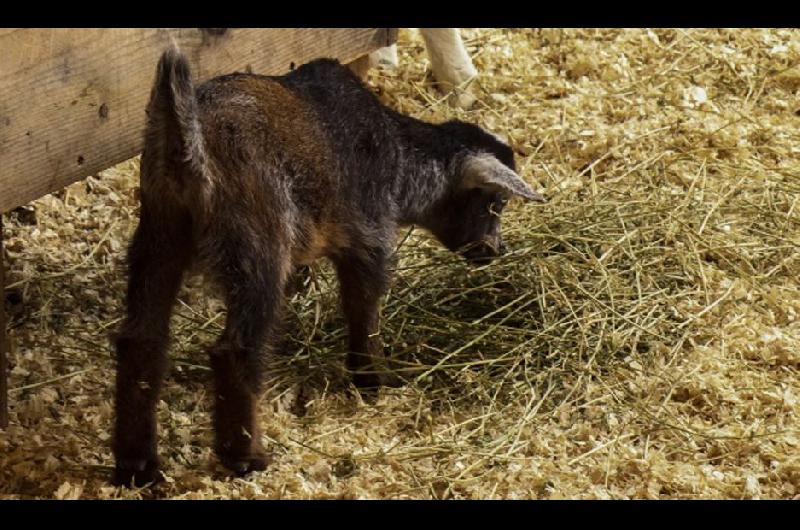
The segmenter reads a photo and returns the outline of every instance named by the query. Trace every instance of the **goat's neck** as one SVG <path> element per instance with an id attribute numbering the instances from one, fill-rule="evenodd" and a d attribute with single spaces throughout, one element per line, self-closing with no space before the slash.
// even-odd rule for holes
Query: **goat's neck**
<path id="1" fill-rule="evenodd" d="M 443 198 L 452 188 L 454 176 L 453 157 L 446 154 L 442 148 L 441 133 L 434 125 L 415 120 L 405 125 L 412 131 L 401 144 L 398 159 L 397 180 L 393 190 L 401 224 L 422 224 L 433 206 Z"/>

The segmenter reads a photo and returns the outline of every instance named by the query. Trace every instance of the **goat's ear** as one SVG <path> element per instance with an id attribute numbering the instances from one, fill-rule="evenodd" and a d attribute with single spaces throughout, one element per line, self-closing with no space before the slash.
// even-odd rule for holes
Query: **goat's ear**
<path id="1" fill-rule="evenodd" d="M 508 196 L 516 195 L 530 201 L 546 202 L 545 198 L 528 185 L 519 175 L 499 161 L 496 157 L 489 155 L 470 155 L 464 162 L 462 168 L 463 177 L 462 184 L 467 189 L 480 188 L 502 193 Z"/>

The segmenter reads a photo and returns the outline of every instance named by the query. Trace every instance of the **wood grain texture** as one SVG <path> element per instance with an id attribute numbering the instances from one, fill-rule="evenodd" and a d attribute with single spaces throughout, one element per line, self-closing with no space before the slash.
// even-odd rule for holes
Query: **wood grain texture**
<path id="1" fill-rule="evenodd" d="M 214 76 L 237 71 L 276 75 L 317 57 L 335 57 L 345 64 L 396 40 L 396 29 L 378 28 L 278 28 L 268 29 L 6 29 L 0 32 L 0 135 L 0 213 L 21 205 L 136 155 L 141 149 L 146 106 L 158 58 L 173 38 L 191 62 L 196 82 L 201 82 Z"/>
<path id="2" fill-rule="evenodd" d="M 8 416 L 8 365 L 7 356 L 10 350 L 8 347 L 9 343 L 6 334 L 5 306 L 4 277 L 4 261 L 3 242 L 2 215 L 0 215 L 0 428 L 7 428 L 9 419 Z"/>

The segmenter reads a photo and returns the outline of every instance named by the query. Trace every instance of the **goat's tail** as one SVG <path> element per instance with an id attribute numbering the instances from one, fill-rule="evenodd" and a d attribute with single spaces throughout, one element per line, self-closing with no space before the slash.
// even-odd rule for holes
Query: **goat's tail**
<path id="1" fill-rule="evenodd" d="M 207 180 L 206 155 L 202 130 L 198 114 L 198 106 L 188 61 L 174 43 L 163 53 L 159 61 L 147 111 L 148 121 L 145 136 L 145 151 L 151 163 L 155 163 L 158 172 L 175 173 L 179 166 L 184 172 L 187 168 L 196 179 Z"/>

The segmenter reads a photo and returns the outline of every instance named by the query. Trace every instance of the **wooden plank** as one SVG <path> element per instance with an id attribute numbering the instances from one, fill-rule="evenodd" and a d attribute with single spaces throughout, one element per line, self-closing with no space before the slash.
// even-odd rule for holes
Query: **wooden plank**
<path id="1" fill-rule="evenodd" d="M 10 29 L 0 32 L 0 135 L 0 213 L 21 205 L 136 155 L 141 149 L 146 106 L 158 58 L 171 39 L 175 40 L 190 60 L 197 81 L 238 70 L 272 75 L 286 73 L 291 67 L 318 57 L 333 57 L 347 63 L 396 40 L 396 30 L 384 28 L 300 28 L 244 29 L 221 30 L 175 29 Z"/>
<path id="2" fill-rule="evenodd" d="M 2 214 L 0 216 L 0 428 L 6 428 L 9 422 L 8 413 L 8 374 L 7 355 L 10 351 L 9 344 L 6 334 L 5 310 L 4 277 L 4 264 Z"/>

